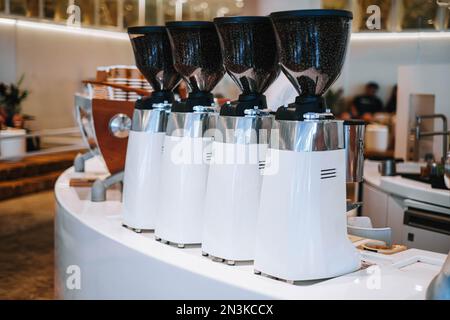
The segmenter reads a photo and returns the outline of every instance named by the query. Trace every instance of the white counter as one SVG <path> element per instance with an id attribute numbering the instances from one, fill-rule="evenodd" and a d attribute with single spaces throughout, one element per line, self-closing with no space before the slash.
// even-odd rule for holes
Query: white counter
<path id="1" fill-rule="evenodd" d="M 200 247 L 180 249 L 163 244 L 154 240 L 153 233 L 137 234 L 121 226 L 121 206 L 119 189 L 108 191 L 108 201 L 101 203 L 91 203 L 89 188 L 69 188 L 70 177 L 84 176 L 69 169 L 58 180 L 55 187 L 57 210 L 55 229 L 56 259 L 56 292 L 58 297 L 68 299 L 114 299 L 118 298 L 155 299 L 423 299 L 429 282 L 440 269 L 445 259 L 445 255 L 419 250 L 410 250 L 390 256 L 367 253 L 361 257 L 366 261 L 377 265 L 375 266 L 333 279 L 315 282 L 306 282 L 299 285 L 293 285 L 254 274 L 252 265 L 229 266 L 212 261 L 202 256 Z M 87 171 L 102 174 L 102 167 L 94 159 L 87 164 Z M 78 274 L 80 281 L 80 288 L 76 288 Z"/>
<path id="2" fill-rule="evenodd" d="M 404 198 L 446 207 L 450 207 L 450 190 L 433 189 L 431 185 L 398 176 L 389 177 L 381 176 L 378 170 L 378 166 L 379 162 L 366 160 L 364 170 L 364 182 L 384 191 L 384 192 L 396 195 Z"/>

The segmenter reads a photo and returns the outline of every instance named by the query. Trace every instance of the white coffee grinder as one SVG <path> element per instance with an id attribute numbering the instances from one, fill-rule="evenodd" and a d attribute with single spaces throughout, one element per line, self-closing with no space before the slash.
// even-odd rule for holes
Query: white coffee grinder
<path id="1" fill-rule="evenodd" d="M 286 107 L 280 107 L 277 111 L 272 134 L 262 188 L 258 224 L 254 271 L 290 282 L 334 277 L 357 270 L 360 266 L 359 253 L 347 237 L 346 218 L 346 152 L 344 140 L 344 122 L 336 120 L 327 110 L 322 96 L 340 74 L 346 53 L 350 36 L 352 13 L 340 10 L 300 10 L 272 13 L 270 16 L 275 26 L 281 69 L 300 94 L 294 103 Z"/>
<path id="2" fill-rule="evenodd" d="M 123 225 L 137 232 L 144 230 L 153 230 L 155 226 L 156 211 L 159 198 L 159 185 L 163 145 L 168 117 L 174 98 L 172 91 L 180 80 L 180 75 L 174 70 L 171 48 L 166 28 L 162 26 L 153 26 L 149 27 L 130 27 L 128 31 L 133 48 L 137 66 L 152 86 L 153 91 L 151 96 L 136 101 L 132 124 L 128 142 L 124 176 L 123 209 L 122 221 Z"/>
<path id="3" fill-rule="evenodd" d="M 223 17 L 214 19 L 220 37 L 225 69 L 242 92 L 238 100 L 223 106 L 217 121 L 217 131 L 214 141 L 205 202 L 202 248 L 203 253 L 218 261 L 233 265 L 237 262 L 250 261 L 254 259 L 254 254 L 256 235 L 256 226 L 263 170 L 273 117 L 267 111 L 266 98 L 263 94 L 277 77 L 279 73 L 277 50 L 275 46 L 275 34 L 270 17 L 251 16 L 249 17 Z"/>
<path id="4" fill-rule="evenodd" d="M 163 164 L 161 169 L 160 200 L 155 236 L 157 240 L 176 245 L 181 248 L 188 244 L 201 244 L 201 235 L 203 220 L 203 210 L 211 151 L 211 146 L 216 116 L 213 96 L 211 92 L 224 75 L 222 59 L 218 35 L 213 23 L 204 21 L 167 22 L 176 69 L 187 83 L 190 90 L 187 100 L 174 103 L 168 122 L 167 131 L 164 143 Z"/>

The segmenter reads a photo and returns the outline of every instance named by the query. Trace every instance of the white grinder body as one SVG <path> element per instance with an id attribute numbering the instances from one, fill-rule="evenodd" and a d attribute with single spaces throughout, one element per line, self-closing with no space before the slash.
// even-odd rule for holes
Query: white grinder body
<path id="1" fill-rule="evenodd" d="M 132 129 L 130 132 L 128 143 L 124 177 L 123 202 L 122 221 L 124 225 L 132 229 L 145 230 L 153 230 L 155 227 L 155 221 L 157 213 L 159 194 L 159 186 L 162 156 L 162 150 L 170 105 L 162 104 L 153 109 L 147 110 L 135 109 L 133 120 Z"/>
<path id="2" fill-rule="evenodd" d="M 291 281 L 314 280 L 334 277 L 355 271 L 360 267 L 359 253 L 348 238 L 346 224 L 346 153 L 344 147 L 344 130 L 342 121 L 328 120 L 306 121 L 280 121 L 276 120 L 273 128 L 279 131 L 279 140 L 272 139 L 266 160 L 267 164 L 264 174 L 259 213 L 254 270 L 281 279 Z"/>
<path id="3" fill-rule="evenodd" d="M 212 142 L 213 138 L 213 129 L 217 113 L 207 111 L 201 112 L 172 112 L 169 117 L 167 131 L 164 143 L 163 158 L 161 172 L 160 194 L 158 216 L 155 231 L 156 238 L 179 245 L 194 244 L 201 244 L 203 217 L 203 212 Z"/>
<path id="4" fill-rule="evenodd" d="M 272 117 L 266 114 L 259 113 L 242 117 L 224 116 L 219 116 L 217 122 L 217 129 L 214 141 L 205 202 L 202 251 L 210 256 L 230 261 L 249 261 L 254 259 L 256 232 L 256 225 L 259 205 L 262 176 L 272 121 Z"/>

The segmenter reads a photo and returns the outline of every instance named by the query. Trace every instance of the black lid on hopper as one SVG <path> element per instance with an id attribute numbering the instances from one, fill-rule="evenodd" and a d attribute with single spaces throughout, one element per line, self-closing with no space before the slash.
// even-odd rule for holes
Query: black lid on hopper
<path id="1" fill-rule="evenodd" d="M 266 16 L 230 16 L 228 17 L 218 17 L 214 19 L 214 24 L 218 25 L 222 24 L 237 23 L 265 23 L 270 22 L 270 18 Z"/>
<path id="2" fill-rule="evenodd" d="M 274 12 L 270 14 L 270 18 L 276 18 L 280 19 L 285 18 L 310 17 L 343 17 L 353 19 L 353 13 L 349 11 L 345 10 L 310 9 L 311 10 L 298 10 L 284 11 Z"/>
<path id="3" fill-rule="evenodd" d="M 208 21 L 168 21 L 170 22 L 166 22 L 166 27 L 173 29 L 174 28 L 214 28 L 214 24 L 212 22 Z"/>
<path id="4" fill-rule="evenodd" d="M 166 33 L 167 31 L 166 27 L 164 26 L 134 26 L 132 27 L 128 27 L 127 32 L 128 34 L 132 34 L 134 35 L 139 34 L 154 33 L 158 33 L 158 32 L 162 33 Z"/>

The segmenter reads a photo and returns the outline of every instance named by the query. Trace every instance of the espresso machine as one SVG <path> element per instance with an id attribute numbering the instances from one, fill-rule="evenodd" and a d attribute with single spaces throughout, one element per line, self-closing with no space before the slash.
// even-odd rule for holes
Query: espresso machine
<path id="1" fill-rule="evenodd" d="M 266 161 L 267 165 L 263 181 L 258 221 L 254 271 L 290 282 L 329 278 L 355 271 L 360 267 L 359 253 L 347 237 L 346 218 L 346 184 L 347 170 L 358 170 L 346 166 L 345 126 L 343 121 L 336 120 L 326 107 L 323 95 L 340 74 L 344 61 L 350 36 L 352 13 L 340 10 L 300 10 L 274 13 L 270 14 L 277 36 L 277 44 L 282 70 L 299 93 L 294 103 L 277 110 Z M 361 148 L 362 140 L 354 136 Z"/>
<path id="2" fill-rule="evenodd" d="M 201 244 L 201 233 L 203 221 L 203 209 L 214 128 L 216 115 L 213 96 L 211 92 L 224 75 L 222 59 L 218 35 L 213 23 L 204 21 L 186 21 L 184 22 L 170 22 L 166 24 L 168 29 L 174 58 L 174 65 L 188 85 L 189 91 L 187 99 L 175 102 L 168 120 L 167 131 L 164 143 L 163 160 L 161 171 L 160 196 L 157 223 L 155 230 L 156 239 L 182 248 L 187 244 Z"/>
<path id="3" fill-rule="evenodd" d="M 269 114 L 264 93 L 279 75 L 278 56 L 275 41 L 275 34 L 270 17 L 251 16 L 247 17 L 240 17 L 224 17 L 213 19 L 220 37 L 225 69 L 242 92 L 237 100 L 222 106 L 217 122 L 217 129 L 212 148 L 212 157 L 209 173 L 205 204 L 202 246 L 203 255 L 208 255 L 217 261 L 233 265 L 237 262 L 253 260 L 256 235 L 256 227 L 263 170 L 273 117 Z"/>
<path id="4" fill-rule="evenodd" d="M 150 97 L 146 97 L 136 101 L 128 144 L 125 168 L 123 199 L 123 225 L 137 232 L 154 229 L 158 199 L 163 145 L 168 118 L 174 98 L 172 90 L 180 82 L 180 77 L 174 68 L 170 43 L 166 28 L 162 26 L 130 27 L 128 31 L 133 49 L 137 66 L 152 87 L 153 91 Z"/>
<path id="5" fill-rule="evenodd" d="M 92 99 L 80 94 L 75 94 L 75 115 L 77 123 L 78 124 L 83 141 L 88 151 L 82 154 L 80 153 L 75 157 L 74 162 L 74 172 L 85 172 L 85 162 L 95 156 L 99 156 L 100 152 L 96 138 L 95 134 L 95 130 L 93 122 Z"/>

